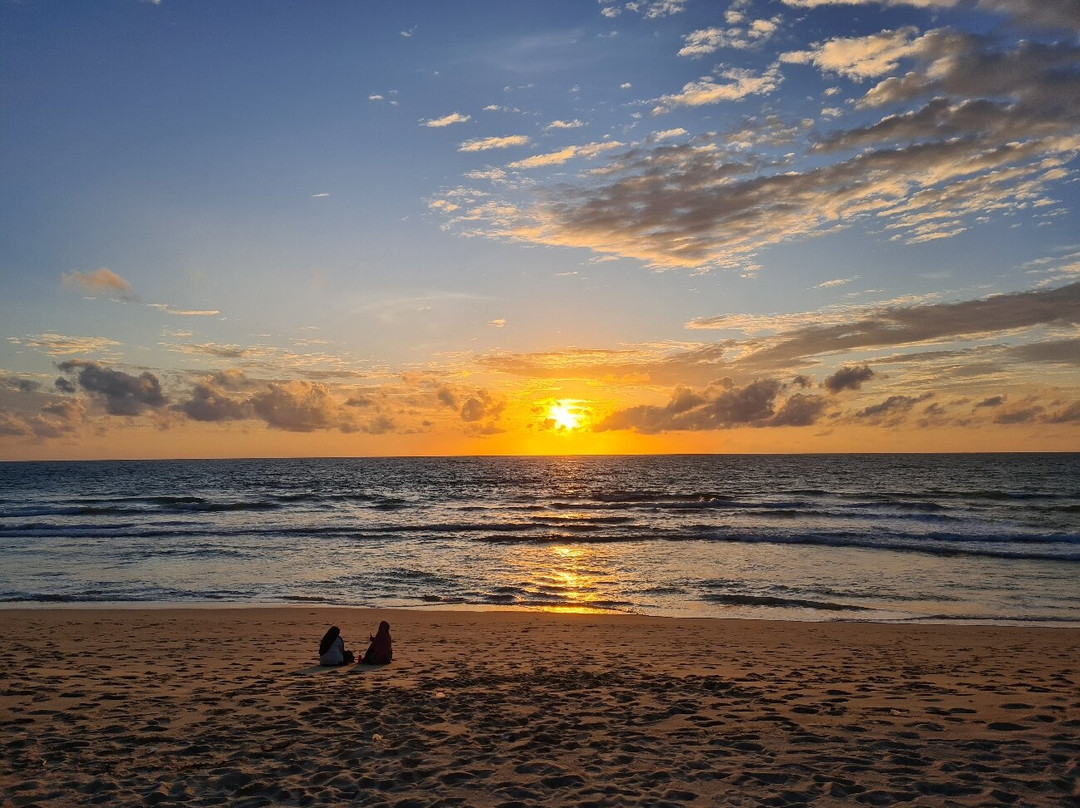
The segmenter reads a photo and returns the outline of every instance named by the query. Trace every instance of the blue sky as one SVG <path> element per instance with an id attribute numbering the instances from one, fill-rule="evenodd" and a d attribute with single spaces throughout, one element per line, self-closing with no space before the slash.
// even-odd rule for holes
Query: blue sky
<path id="1" fill-rule="evenodd" d="M 816 0 L 497 2 L 213 2 L 121 0 L 88 3 L 0 0 L 0 222 L 0 457 L 41 457 L 577 451 L 805 451 L 1080 448 L 1080 250 L 1076 156 L 1080 146 L 1080 6 L 1071 0 Z"/>

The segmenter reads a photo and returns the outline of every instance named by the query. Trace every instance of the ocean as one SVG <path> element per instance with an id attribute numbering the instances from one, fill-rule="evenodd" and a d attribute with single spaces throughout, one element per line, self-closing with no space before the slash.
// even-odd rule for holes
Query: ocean
<path id="1" fill-rule="evenodd" d="M 4 605 L 329 604 L 379 607 L 494 608 L 626 612 L 668 616 L 1080 625 L 1080 454 L 687 456 L 281 459 L 0 463 L 0 600 Z"/>

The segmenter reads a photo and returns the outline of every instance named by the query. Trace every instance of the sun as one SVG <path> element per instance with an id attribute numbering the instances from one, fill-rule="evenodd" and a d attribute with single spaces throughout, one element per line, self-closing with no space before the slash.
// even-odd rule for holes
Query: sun
<path id="1" fill-rule="evenodd" d="M 580 428 L 584 415 L 583 409 L 573 402 L 565 400 L 559 400 L 549 406 L 547 417 L 555 429 L 570 431 Z"/>

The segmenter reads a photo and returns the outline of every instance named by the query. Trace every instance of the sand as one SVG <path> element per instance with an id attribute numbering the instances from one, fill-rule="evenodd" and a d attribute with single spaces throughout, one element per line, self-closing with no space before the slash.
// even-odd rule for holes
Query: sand
<path id="1" fill-rule="evenodd" d="M 1055 806 L 1080 806 L 1080 630 L 1023 627 L 787 623 L 499 612 L 361 610 L 307 607 L 274 609 L 4 610 L 0 655 L 0 805 L 466 806 Z M 348 646 L 359 650 L 382 618 L 392 623 L 396 658 L 388 667 L 315 667 L 317 639 L 330 623 L 340 625 Z"/>

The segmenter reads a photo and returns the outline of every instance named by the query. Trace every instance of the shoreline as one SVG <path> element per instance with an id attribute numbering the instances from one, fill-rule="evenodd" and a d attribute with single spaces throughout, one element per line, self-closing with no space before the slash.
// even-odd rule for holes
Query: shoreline
<path id="1" fill-rule="evenodd" d="M 915 626 L 1033 628 L 1080 630 L 1080 620 L 1074 619 L 965 617 L 945 618 L 940 616 L 904 618 L 814 617 L 769 616 L 669 615 L 599 609 L 581 609 L 574 607 L 538 607 L 503 604 L 493 605 L 463 603 L 459 604 L 371 606 L 349 604 L 260 602 L 189 601 L 10 601 L 0 604 L 0 620 L 4 612 L 61 611 L 117 611 L 122 612 L 155 611 L 214 611 L 332 609 L 378 612 L 427 613 L 473 613 L 482 614 L 506 612 L 512 614 L 570 616 L 622 617 L 677 621 L 684 620 L 707 620 L 758 623 Z"/>
<path id="2" fill-rule="evenodd" d="M 225 608 L 32 609 L 0 609 L 6 639 L 0 651 L 0 725 L 5 764 L 0 770 L 0 802 L 52 808 L 76 803 L 267 806 L 346 802 L 377 806 L 474 805 L 507 808 L 554 804 L 699 806 L 800 805 L 1080 805 L 1080 628 L 780 621 L 498 611 L 379 609 L 317 605 Z M 362 653 L 366 636 L 385 618 L 392 626 L 395 660 L 387 667 L 319 668 L 314 657 L 319 637 L 330 623 L 340 626 L 347 647 Z"/>

